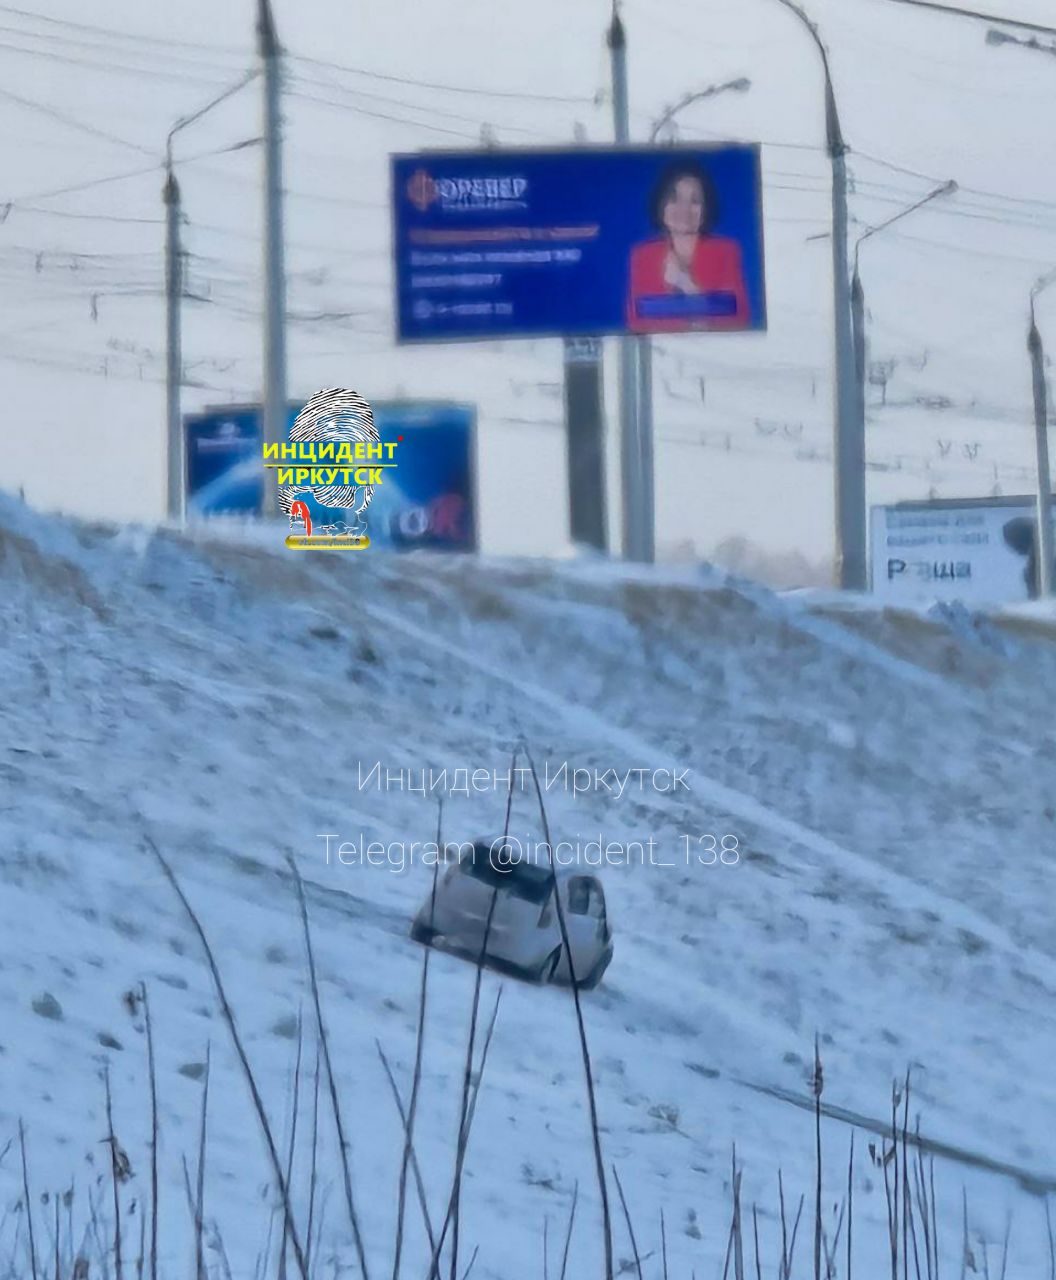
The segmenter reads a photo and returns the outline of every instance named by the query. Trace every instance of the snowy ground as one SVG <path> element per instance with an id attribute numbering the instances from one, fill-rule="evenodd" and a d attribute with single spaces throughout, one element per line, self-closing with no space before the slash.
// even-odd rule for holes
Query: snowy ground
<path id="1" fill-rule="evenodd" d="M 980 1158 L 936 1161 L 944 1273 L 960 1268 L 961 1186 L 996 1276 L 1008 1212 L 1013 1214 L 1008 1276 L 1049 1274 L 1042 1189 L 1056 1176 L 1051 858 L 1056 839 L 1056 731 L 1038 706 L 1056 678 L 1056 629 L 1037 609 L 1003 617 L 881 613 L 832 595 L 777 596 L 706 570 L 647 575 L 596 563 L 292 555 L 249 538 L 69 525 L 0 503 L 0 575 L 5 601 L 0 802 L 0 1263 L 26 1260 L 17 1120 L 24 1118 L 38 1249 L 50 1257 L 51 1194 L 74 1183 L 73 1218 L 83 1225 L 92 1193 L 102 1233 L 111 1219 L 101 1064 L 111 1065 L 117 1132 L 133 1164 L 122 1202 L 133 1257 L 147 1185 L 148 1100 L 143 1026 L 121 997 L 143 980 L 153 1004 L 161 1104 L 163 1272 L 185 1274 L 190 1234 L 181 1157 L 194 1169 L 205 1045 L 213 1051 L 207 1204 L 213 1273 L 223 1274 L 220 1240 L 234 1276 L 275 1275 L 277 1220 L 265 1155 L 195 937 L 143 841 L 148 832 L 168 856 L 213 941 L 274 1125 L 286 1144 L 298 1009 L 310 1014 L 296 902 L 283 857 L 293 854 L 305 878 L 373 1276 L 388 1274 L 401 1132 L 374 1043 L 378 1039 L 408 1088 L 421 954 L 405 933 L 431 872 L 327 863 L 319 833 L 396 842 L 431 838 L 436 804 L 411 792 L 358 787 L 359 768 L 505 770 L 519 734 L 551 769 L 689 769 L 689 792 L 546 796 L 555 837 L 657 842 L 656 863 L 604 870 L 618 946 L 604 985 L 585 1000 L 606 1150 L 627 1190 L 648 1275 L 659 1275 L 659 1212 L 665 1210 L 671 1275 L 721 1277 L 728 1236 L 731 1144 L 744 1168 L 744 1202 L 758 1205 L 765 1274 L 776 1275 L 778 1168 L 792 1204 L 813 1194 L 813 1118 L 752 1084 L 806 1097 L 814 1033 L 820 1033 L 828 1104 L 884 1119 L 893 1078 L 912 1068 L 912 1112 L 925 1134 Z M 542 1274 L 544 1221 L 554 1276 L 575 1183 L 580 1192 L 569 1276 L 600 1275 L 600 1236 L 582 1076 L 569 994 L 506 981 L 469 1151 L 460 1257 L 480 1278 Z M 451 1169 L 473 969 L 436 957 L 418 1138 L 434 1217 L 440 1219 Z M 884 1183 L 859 1132 L 854 1179 L 856 1275 L 882 1276 L 886 1267 Z M 322 1276 L 355 1267 L 324 1114 Z M 454 840 L 501 828 L 504 795 L 492 790 L 446 803 L 445 834 Z M 849 1125 L 825 1120 L 826 1218 L 845 1193 Z M 303 1214 L 314 1046 L 307 1033 L 295 1180 Z M 680 836 L 736 836 L 736 866 L 688 862 Z M 425 1245 L 412 1195 L 408 1274 L 425 1276 Z M 536 804 L 527 792 L 515 798 L 513 830 L 538 838 Z M 806 1225 L 795 1274 L 813 1274 Z M 617 1259 L 632 1255 L 617 1207 Z M 501 980 L 486 976 L 483 1008 L 489 1013 Z"/>

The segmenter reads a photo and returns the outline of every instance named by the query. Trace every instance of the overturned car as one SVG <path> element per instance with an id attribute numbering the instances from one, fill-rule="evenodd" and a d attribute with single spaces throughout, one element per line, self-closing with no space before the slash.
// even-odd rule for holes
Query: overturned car
<path id="1" fill-rule="evenodd" d="M 492 841 L 478 840 L 439 876 L 435 887 L 413 921 L 410 932 L 413 940 L 477 961 L 480 957 L 491 967 L 535 983 L 571 983 L 573 972 L 579 989 L 593 989 L 601 980 L 613 956 L 613 942 L 600 878 L 581 868 L 550 867 L 516 857 L 501 837 Z M 567 947 L 562 937 L 560 911 L 567 936 Z"/>

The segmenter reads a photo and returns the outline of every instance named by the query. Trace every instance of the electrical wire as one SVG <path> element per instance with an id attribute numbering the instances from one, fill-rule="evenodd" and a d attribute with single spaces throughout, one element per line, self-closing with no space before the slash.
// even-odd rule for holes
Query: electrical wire
<path id="1" fill-rule="evenodd" d="M 423 89 L 497 99 L 507 99 L 538 103 L 545 102 L 572 105 L 594 104 L 594 98 L 582 95 L 559 95 L 520 90 L 496 90 L 480 87 L 428 81 L 369 70 L 365 68 L 353 67 L 294 53 L 286 55 L 296 61 L 354 75 Z"/>
<path id="2" fill-rule="evenodd" d="M 160 157 L 154 164 L 132 170 L 128 170 L 20 197 L 12 197 L 0 202 L 15 207 L 19 207 L 26 203 L 77 193 L 100 186 L 163 171 L 163 165 Z M 174 159 L 173 164 L 178 167 L 188 165 L 243 149 L 246 145 L 245 140 L 188 156 Z"/>
<path id="3" fill-rule="evenodd" d="M 484 121 L 479 118 L 438 108 L 430 104 L 416 103 L 406 100 L 364 90 L 351 89 L 328 82 L 323 86 L 335 92 L 423 113 L 428 115 L 473 125 L 478 129 L 485 123 L 489 123 L 502 130 L 537 137 L 548 136 L 537 130 L 498 121 Z M 305 91 L 320 88 L 318 81 L 299 75 L 287 78 L 287 82 L 299 86 L 292 91 L 295 96 L 311 96 Z M 344 102 L 334 101 L 333 106 L 356 111 L 361 109 L 358 102 Z M 314 101 L 322 101 L 322 98 L 309 98 Z"/>
<path id="4" fill-rule="evenodd" d="M 103 71 L 108 75 L 128 75 L 147 80 L 167 80 L 173 82 L 214 86 L 220 81 L 218 77 L 208 78 L 187 73 L 148 67 L 132 67 L 110 61 L 102 62 L 44 50 L 27 48 L 0 41 L 0 52 L 25 56 L 63 65 Z M 0 27 L 0 31 L 7 29 Z"/>
<path id="5" fill-rule="evenodd" d="M 67 127 L 97 138 L 146 154 L 152 154 L 151 149 L 94 126 L 86 124 L 46 104 L 25 98 L 7 89 L 0 88 L 0 96 L 25 108 L 48 117 L 61 123 Z"/>
<path id="6" fill-rule="evenodd" d="M 35 22 L 104 36 L 113 39 L 161 45 L 167 48 L 176 47 L 214 53 L 221 52 L 244 56 L 251 50 L 208 43 L 190 41 L 176 37 L 159 37 L 102 26 L 83 23 L 68 19 L 61 19 L 9 5 L 0 4 L 0 12 L 6 13 L 29 19 Z"/>

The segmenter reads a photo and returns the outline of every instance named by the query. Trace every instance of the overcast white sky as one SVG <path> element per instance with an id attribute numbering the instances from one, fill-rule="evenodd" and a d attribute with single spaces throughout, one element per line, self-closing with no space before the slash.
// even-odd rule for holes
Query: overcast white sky
<path id="1" fill-rule="evenodd" d="M 482 537 L 493 551 L 558 550 L 567 540 L 558 342 L 396 349 L 392 337 L 386 159 L 391 152 L 475 144 L 486 122 L 504 146 L 563 142 L 581 122 L 594 142 L 611 137 L 603 0 L 391 0 L 381 5 L 276 0 L 276 19 L 288 58 L 287 147 L 291 395 L 343 383 L 374 399 L 400 394 L 446 396 L 479 403 Z M 0 203 L 13 202 L 0 228 L 0 486 L 24 489 L 37 505 L 119 517 L 155 518 L 162 508 L 163 348 L 161 157 L 171 122 L 201 105 L 254 64 L 254 2 L 189 0 L 149 7 L 126 0 L 22 0 L 29 8 L 0 4 Z M 871 413 L 869 500 L 1029 490 L 1032 454 L 1025 328 L 1029 284 L 1056 261 L 1056 170 L 1051 122 L 1056 90 L 1056 56 L 985 43 L 985 27 L 879 0 L 806 0 L 829 44 L 854 182 L 852 210 L 861 232 L 952 176 L 963 188 L 863 250 L 873 360 L 897 360 L 885 407 Z M 829 200 L 818 59 L 805 33 L 776 0 L 627 0 L 633 133 L 637 136 L 681 93 L 739 75 L 751 76 L 752 91 L 704 102 L 682 116 L 682 140 L 728 138 L 763 141 L 769 334 L 692 336 L 660 342 L 656 370 L 658 544 L 707 550 L 732 534 L 820 559 L 831 552 L 831 288 L 826 241 Z M 186 306 L 186 408 L 259 396 L 259 147 L 191 160 L 259 133 L 259 90 L 253 86 L 179 137 L 191 290 L 206 299 Z M 607 350 L 613 522 L 616 517 L 614 358 Z M 1046 21 L 1041 0 L 993 0 L 1008 15 Z M 1039 313 L 1056 342 L 1056 287 Z"/>

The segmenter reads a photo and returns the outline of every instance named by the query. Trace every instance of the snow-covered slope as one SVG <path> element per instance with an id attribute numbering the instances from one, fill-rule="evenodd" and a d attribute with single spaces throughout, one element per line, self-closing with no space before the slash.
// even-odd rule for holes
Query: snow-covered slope
<path id="1" fill-rule="evenodd" d="M 212 1052 L 206 1209 L 214 1273 L 274 1275 L 279 1226 L 263 1147 L 195 935 L 144 841 L 149 834 L 168 857 L 211 937 L 280 1142 L 289 1132 L 297 1011 L 306 1017 L 294 1195 L 304 1223 L 315 1050 L 296 899 L 283 859 L 294 856 L 305 879 L 372 1275 L 389 1271 L 401 1132 L 374 1040 L 384 1048 L 407 1094 L 422 952 L 406 937 L 409 916 L 428 891 L 430 869 L 327 863 L 326 841 L 426 842 L 436 831 L 435 797 L 360 784 L 361 770 L 505 770 L 522 735 L 542 770 L 687 770 L 688 791 L 547 792 L 555 839 L 656 842 L 653 860 L 604 868 L 618 947 L 603 987 L 584 999 L 607 1159 L 617 1166 L 654 1275 L 663 1207 L 672 1275 L 721 1276 L 729 1229 L 731 1144 L 744 1168 L 744 1203 L 757 1203 L 765 1273 L 776 1274 L 778 1168 L 791 1204 L 813 1195 L 813 1118 L 757 1085 L 807 1098 L 814 1033 L 820 1034 L 828 1104 L 883 1119 L 893 1078 L 912 1068 L 911 1124 L 980 1161 L 939 1158 L 935 1173 L 945 1270 L 960 1264 L 961 1188 L 994 1260 L 1012 1210 L 1011 1274 L 1044 1274 L 1048 1256 L 1040 1188 L 1056 1175 L 1051 864 L 1056 838 L 1056 737 L 1042 697 L 1056 682 L 1056 634 L 1045 618 L 881 613 L 834 596 L 778 597 L 710 571 L 647 574 L 595 563 L 294 556 L 248 535 L 77 526 L 42 518 L 6 498 L 0 506 L 0 576 L 5 600 L 0 808 L 0 1146 L 1 1257 L 26 1262 L 17 1120 L 24 1118 L 38 1251 L 49 1255 L 54 1193 L 72 1184 L 76 1236 L 94 1208 L 101 1236 L 112 1220 L 101 1065 L 110 1063 L 117 1133 L 133 1164 L 123 1195 L 127 1255 L 136 1255 L 148 1177 L 149 1099 L 142 1018 L 122 998 L 142 980 L 150 995 L 159 1062 L 162 1270 L 173 1277 L 188 1267 L 190 1226 L 181 1157 L 194 1175 L 206 1044 Z M 544 1223 L 555 1275 L 575 1184 L 580 1196 L 568 1275 L 601 1275 L 597 1199 L 570 995 L 506 981 L 468 1153 L 460 1257 L 480 1278 L 542 1274 Z M 453 1155 L 474 970 L 440 955 L 433 966 L 418 1144 L 434 1219 L 442 1219 Z M 883 1179 L 859 1134 L 854 1179 L 856 1274 L 883 1275 L 887 1245 Z M 321 1126 L 322 1276 L 355 1267 L 325 1109 Z M 501 828 L 505 794 L 492 788 L 446 799 L 444 830 L 454 840 Z M 826 1217 L 846 1192 L 849 1126 L 824 1122 Z M 424 1276 L 428 1251 L 411 1194 L 407 1270 Z M 512 830 L 534 840 L 542 834 L 529 791 L 515 794 Z M 736 838 L 737 864 L 704 866 L 707 836 Z M 632 1254 L 616 1201 L 617 1258 Z M 488 1017 L 501 979 L 486 975 L 482 1008 Z M 806 1224 L 796 1268 L 810 1269 Z"/>

